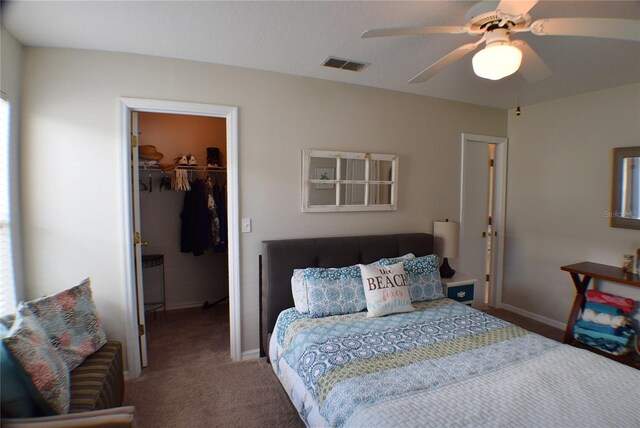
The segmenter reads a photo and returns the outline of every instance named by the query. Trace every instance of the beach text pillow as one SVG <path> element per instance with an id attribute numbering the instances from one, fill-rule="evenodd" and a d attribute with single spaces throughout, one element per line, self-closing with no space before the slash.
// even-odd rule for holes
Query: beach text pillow
<path id="1" fill-rule="evenodd" d="M 403 262 L 387 266 L 375 265 L 359 265 L 361 270 L 362 282 L 366 299 L 367 313 L 367 317 L 378 317 L 393 313 L 409 312 L 414 310 L 407 285 L 407 278 L 404 271 Z"/>

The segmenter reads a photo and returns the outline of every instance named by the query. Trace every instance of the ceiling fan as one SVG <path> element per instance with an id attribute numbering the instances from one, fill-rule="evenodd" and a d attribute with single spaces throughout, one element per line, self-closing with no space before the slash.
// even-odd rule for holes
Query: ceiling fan
<path id="1" fill-rule="evenodd" d="M 526 57 L 526 64 L 520 71 L 527 81 L 534 82 L 549 77 L 552 73 L 550 69 L 531 47 L 523 40 L 510 40 L 511 35 L 522 32 L 530 32 L 539 36 L 581 36 L 618 39 L 640 42 L 640 21 L 622 19 L 600 18 L 552 18 L 533 21 L 528 13 L 540 0 L 501 0 L 497 6 L 495 1 L 482 1 L 472 7 L 466 14 L 468 21 L 464 26 L 435 26 L 374 29 L 363 32 L 361 38 L 371 38 L 393 36 L 408 36 L 434 34 L 466 34 L 482 37 L 475 42 L 466 44 L 454 50 L 411 79 L 408 83 L 420 83 L 430 79 L 449 65 L 475 50 L 485 41 L 485 48 L 474 55 L 472 63 L 475 74 L 485 79 L 498 80 L 519 71 L 523 55 Z"/>

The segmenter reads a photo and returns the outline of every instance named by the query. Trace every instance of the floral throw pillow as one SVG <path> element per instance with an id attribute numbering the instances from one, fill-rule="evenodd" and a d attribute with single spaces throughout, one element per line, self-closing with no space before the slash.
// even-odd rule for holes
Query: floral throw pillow
<path id="1" fill-rule="evenodd" d="M 407 282 L 412 302 L 415 302 L 440 299 L 444 297 L 440 276 L 438 258 L 436 255 L 432 254 L 403 262 L 404 267 L 407 278 Z M 381 264 L 386 265 L 389 263 L 382 263 Z"/>
<path id="2" fill-rule="evenodd" d="M 69 371 L 73 370 L 78 366 L 90 355 L 94 353 L 107 342 L 107 337 L 97 313 L 92 297 L 89 278 L 86 278 L 81 284 L 53 295 L 28 302 L 24 304 L 38 319 L 54 348 L 59 352 Z"/>
<path id="3" fill-rule="evenodd" d="M 68 413 L 70 400 L 70 383 L 69 372 L 66 365 L 60 356 L 51 345 L 45 332 L 38 322 L 36 318 L 22 303 L 18 308 L 15 321 L 7 336 L 3 340 L 4 344 L 24 371 L 28 375 L 36 389 L 50 410 L 50 413 L 63 414 Z"/>
<path id="4" fill-rule="evenodd" d="M 367 311 L 367 317 L 376 317 L 394 313 L 409 312 L 414 310 L 407 285 L 407 280 L 402 262 L 395 264 L 386 266 L 378 265 L 360 265 L 363 285 L 366 299 Z"/>

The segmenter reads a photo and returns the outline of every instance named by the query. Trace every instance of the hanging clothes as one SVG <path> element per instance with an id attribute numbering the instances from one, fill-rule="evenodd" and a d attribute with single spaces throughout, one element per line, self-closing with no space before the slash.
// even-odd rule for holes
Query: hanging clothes
<path id="1" fill-rule="evenodd" d="M 186 192 L 184 200 L 183 209 L 180 216 L 182 221 L 181 228 L 181 240 L 180 251 L 187 253 L 191 252 L 196 256 L 202 255 L 211 242 L 212 230 L 212 214 L 208 207 L 206 190 L 205 185 L 201 180 L 189 182 L 191 190 Z"/>
<path id="2" fill-rule="evenodd" d="M 227 252 L 227 207 L 226 184 L 221 186 L 216 182 L 213 187 L 212 192 L 217 211 L 217 217 L 219 221 L 219 234 L 220 240 L 219 245 L 215 247 L 215 251 L 220 252 Z"/>
<path id="3" fill-rule="evenodd" d="M 219 221 L 217 207 L 213 193 L 213 184 L 211 178 L 212 177 L 208 177 L 206 182 L 207 194 L 207 202 L 208 208 L 211 214 L 212 222 L 212 233 L 211 240 L 210 244 L 215 247 L 220 245 L 220 223 Z"/>

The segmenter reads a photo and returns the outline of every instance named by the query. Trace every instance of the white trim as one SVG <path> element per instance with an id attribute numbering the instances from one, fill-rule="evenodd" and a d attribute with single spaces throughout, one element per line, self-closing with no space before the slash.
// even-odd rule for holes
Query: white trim
<path id="1" fill-rule="evenodd" d="M 122 241 L 124 246 L 124 273 L 122 281 L 125 286 L 126 321 L 127 325 L 125 336 L 127 351 L 126 356 L 128 371 L 133 379 L 141 374 L 136 305 L 135 278 L 135 262 L 133 252 L 133 231 L 131 193 L 131 166 L 129 140 L 131 111 L 137 111 L 219 117 L 226 118 L 227 136 L 227 170 L 228 210 L 229 298 L 230 330 L 230 353 L 233 361 L 238 361 L 242 358 L 241 345 L 240 267 L 239 236 L 238 135 L 238 107 L 150 99 L 120 98 L 120 117 L 121 134 L 119 147 L 120 153 L 120 170 L 118 175 L 121 180 L 123 203 Z"/>
<path id="2" fill-rule="evenodd" d="M 254 349 L 242 352 L 242 359 L 243 361 L 248 360 L 258 359 L 260 356 L 260 352 L 259 348 L 255 348 L 257 349 Z"/>
<path id="3" fill-rule="evenodd" d="M 536 314 L 514 306 L 505 303 L 501 303 L 498 307 L 523 316 L 531 319 L 545 324 L 561 330 L 564 332 L 566 329 L 566 324 L 556 320 L 540 315 Z"/>
<path id="4" fill-rule="evenodd" d="M 494 199 L 495 203 L 493 221 L 494 230 L 498 232 L 498 249 L 495 260 L 494 278 L 490 282 L 492 288 L 490 305 L 499 306 L 502 301 L 502 292 L 504 253 L 506 222 L 506 196 L 507 174 L 507 155 L 508 139 L 504 137 L 500 137 L 486 136 L 474 134 L 462 133 L 461 138 L 461 158 L 460 181 L 460 236 L 463 236 L 464 226 L 463 215 L 464 217 L 464 174 L 465 142 L 476 142 L 488 144 L 496 144 L 495 171 L 495 187 Z"/>

